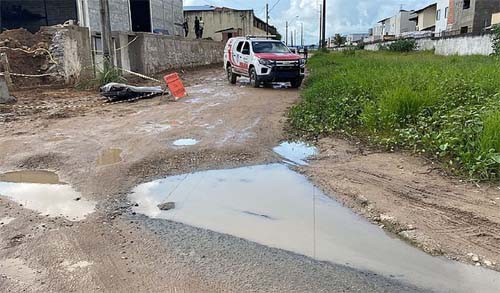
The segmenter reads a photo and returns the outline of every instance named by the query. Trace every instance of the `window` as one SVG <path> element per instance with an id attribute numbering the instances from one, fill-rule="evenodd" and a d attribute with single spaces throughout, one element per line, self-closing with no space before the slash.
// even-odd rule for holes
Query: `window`
<path id="1" fill-rule="evenodd" d="M 256 41 L 252 43 L 254 53 L 286 53 L 290 52 L 288 48 L 281 42 L 261 41 Z"/>
<path id="2" fill-rule="evenodd" d="M 236 50 L 237 52 L 241 52 L 241 50 L 243 46 L 244 42 L 242 41 L 238 43 Z"/>
<path id="3" fill-rule="evenodd" d="M 462 26 L 460 30 L 461 34 L 465 34 L 469 32 L 469 30 L 468 26 L 464 26 L 463 28 Z"/>
<path id="4" fill-rule="evenodd" d="M 449 7 L 446 7 L 445 10 L 445 15 L 444 16 L 446 20 L 448 18 L 449 8 Z"/>
<path id="5" fill-rule="evenodd" d="M 244 55 L 249 55 L 250 53 L 250 47 L 249 42 L 245 42 L 241 53 Z"/>
<path id="6" fill-rule="evenodd" d="M 469 9 L 471 4 L 471 1 L 469 0 L 464 0 L 463 7 L 464 10 Z"/>
<path id="7" fill-rule="evenodd" d="M 441 10 L 439 10 L 441 9 L 437 10 L 436 15 L 436 20 L 439 21 L 441 17 Z"/>

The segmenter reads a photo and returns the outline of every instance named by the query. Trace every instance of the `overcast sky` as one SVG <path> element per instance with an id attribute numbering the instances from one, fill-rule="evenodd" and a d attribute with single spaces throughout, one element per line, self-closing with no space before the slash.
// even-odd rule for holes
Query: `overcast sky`
<path id="1" fill-rule="evenodd" d="M 372 27 L 377 21 L 396 14 L 402 3 L 404 9 L 408 10 L 421 8 L 428 4 L 436 2 L 432 0 L 327 0 L 327 37 L 339 33 L 345 34 L 350 33 L 367 32 L 368 28 Z M 307 45 L 313 43 L 317 43 L 319 38 L 319 7 L 318 3 L 322 3 L 322 0 L 212 0 L 184 0 L 184 5 L 205 5 L 222 6 L 241 9 L 253 9 L 258 16 L 264 20 L 265 14 L 265 5 L 268 1 L 270 8 L 277 4 L 270 13 L 270 23 L 276 26 L 282 35 L 284 35 L 286 19 L 292 23 L 292 30 L 294 23 L 298 32 L 299 31 L 301 21 L 304 25 L 304 32 Z"/>

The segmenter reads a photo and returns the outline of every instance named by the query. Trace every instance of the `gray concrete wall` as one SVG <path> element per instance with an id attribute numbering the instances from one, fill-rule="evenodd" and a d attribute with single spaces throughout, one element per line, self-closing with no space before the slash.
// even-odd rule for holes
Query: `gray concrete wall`
<path id="1" fill-rule="evenodd" d="M 168 31 L 168 35 L 174 35 L 181 36 L 183 33 L 182 23 L 183 23 L 183 0 L 151 0 L 152 16 L 152 26 L 153 30 L 159 30 Z"/>
<path id="2" fill-rule="evenodd" d="M 220 63 L 223 61 L 223 50 L 224 44 L 220 42 L 209 41 L 205 40 L 189 40 L 181 37 L 167 36 L 143 33 L 137 33 L 137 40 L 128 46 L 128 54 L 122 53 L 122 59 L 127 54 L 129 58 L 128 63 L 132 71 L 150 75 L 170 69 L 192 67 Z M 123 65 L 128 62 L 122 62 Z"/>
<path id="3" fill-rule="evenodd" d="M 183 0 L 150 0 L 151 14 L 151 26 L 153 31 L 157 30 L 165 33 L 166 31 L 170 35 L 182 35 L 183 11 Z M 117 31 L 124 32 L 132 30 L 129 0 L 109 0 L 111 24 L 112 31 Z M 99 0 L 88 0 L 89 20 L 89 25 L 92 31 L 99 32 L 101 27 L 100 14 L 100 7 Z"/>
<path id="4" fill-rule="evenodd" d="M 439 39 L 435 41 L 435 53 L 439 55 L 489 55 L 493 53 L 491 35 L 483 35 L 481 36 L 470 36 L 449 38 Z"/>
<path id="5" fill-rule="evenodd" d="M 111 31 L 130 31 L 131 29 L 130 19 L 129 2 L 128 0 L 109 0 L 111 27 Z M 100 4 L 99 0 L 88 0 L 89 19 L 90 23 L 89 24 L 91 31 L 101 31 L 100 8 Z"/>
<path id="6" fill-rule="evenodd" d="M 493 53 L 491 35 L 472 36 L 464 36 L 444 38 L 434 39 L 428 38 L 420 39 L 416 39 L 418 50 L 435 50 L 435 54 L 440 55 L 489 55 Z M 372 51 L 378 51 L 380 43 L 374 43 L 365 45 L 365 50 Z M 393 42 L 384 42 L 383 45 L 391 44 Z"/>
<path id="7" fill-rule="evenodd" d="M 75 84 L 80 78 L 84 79 L 89 78 L 93 75 L 93 65 L 91 51 L 91 43 L 88 28 L 73 26 L 67 26 L 65 27 L 48 27 L 44 29 L 53 34 L 52 42 L 49 49 L 57 62 L 57 64 L 50 69 L 49 72 L 56 73 L 63 78 L 66 84 Z"/>

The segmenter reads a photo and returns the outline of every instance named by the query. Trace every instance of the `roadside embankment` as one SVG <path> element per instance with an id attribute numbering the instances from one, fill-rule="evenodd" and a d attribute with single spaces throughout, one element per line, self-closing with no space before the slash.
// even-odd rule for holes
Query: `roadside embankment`
<path id="1" fill-rule="evenodd" d="M 305 172 L 315 183 L 347 206 L 409 242 L 432 254 L 441 255 L 498 270 L 500 242 L 500 189 L 490 182 L 500 177 L 500 104 L 498 100 L 500 89 L 500 72 L 498 60 L 488 57 L 444 57 L 426 53 L 397 54 L 386 53 L 356 52 L 355 56 L 344 54 L 318 54 L 310 60 L 309 69 L 311 73 L 302 94 L 302 100 L 289 111 L 289 127 L 292 134 L 316 139 L 321 153 Z M 458 178 L 476 179 L 474 184 Z M 479 183 L 478 179 L 490 181 L 486 183 Z M 338 139 L 339 135 L 351 140 Z M 451 172 L 461 177 L 451 177 Z"/>

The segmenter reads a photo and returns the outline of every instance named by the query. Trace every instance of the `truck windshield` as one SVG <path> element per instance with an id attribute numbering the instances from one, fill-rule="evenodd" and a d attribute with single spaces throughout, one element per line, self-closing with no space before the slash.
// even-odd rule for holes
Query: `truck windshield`
<path id="1" fill-rule="evenodd" d="M 283 43 L 279 42 L 272 42 L 266 41 L 260 42 L 254 41 L 256 42 L 252 42 L 252 45 L 254 53 L 289 53 L 290 51 Z"/>

